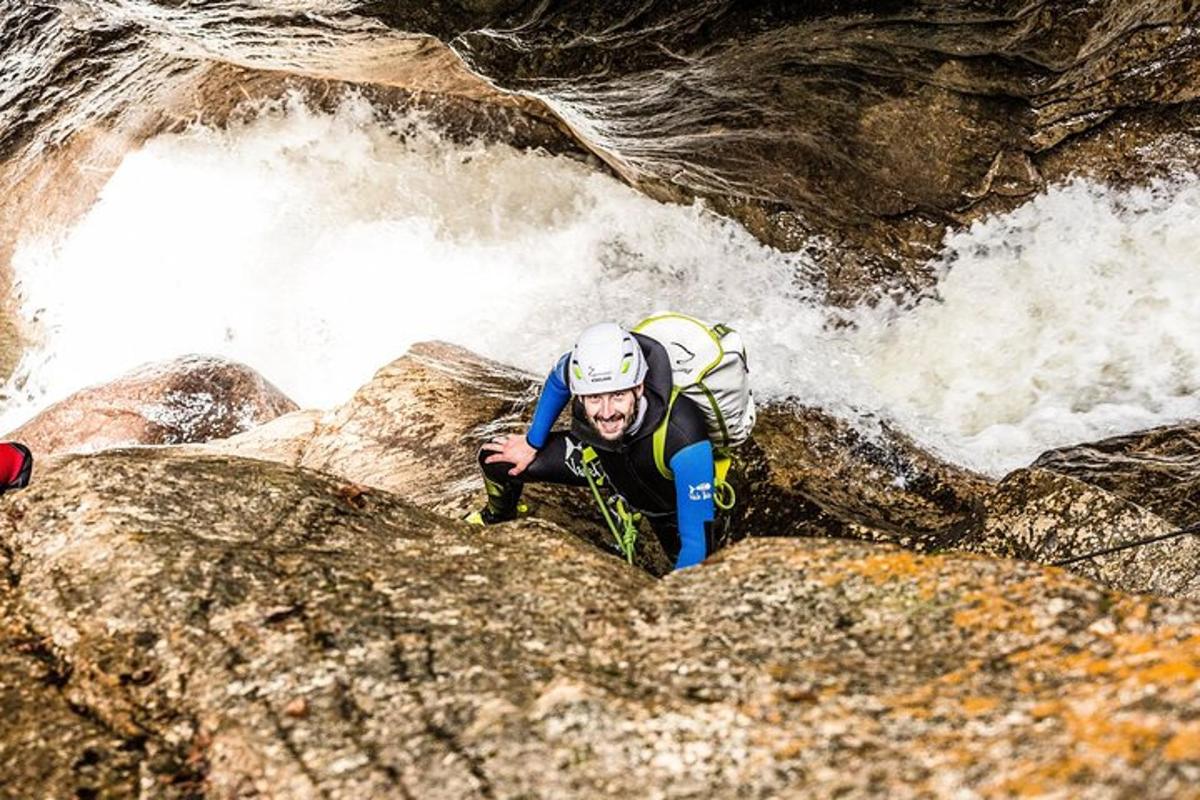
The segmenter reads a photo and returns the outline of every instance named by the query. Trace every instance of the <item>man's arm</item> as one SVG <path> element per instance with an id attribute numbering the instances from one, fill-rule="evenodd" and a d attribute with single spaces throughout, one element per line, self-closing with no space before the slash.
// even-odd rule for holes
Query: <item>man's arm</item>
<path id="1" fill-rule="evenodd" d="M 669 465 L 674 476 L 677 517 L 681 546 L 675 567 L 679 569 L 700 563 L 707 557 L 707 548 L 706 523 L 713 521 L 715 514 L 713 495 L 714 471 L 712 444 L 706 439 L 681 448 L 671 459 Z"/>
<path id="2" fill-rule="evenodd" d="M 570 391 L 566 381 L 566 370 L 569 354 L 564 354 L 550 372 L 544 384 L 528 430 L 525 436 L 526 441 L 533 449 L 539 449 L 544 445 L 554 423 L 571 397 Z"/>
<path id="3" fill-rule="evenodd" d="M 513 465 L 508 474 L 514 477 L 519 476 L 534 459 L 539 449 L 543 447 L 554 423 L 571 396 L 565 377 L 569 354 L 564 354 L 551 371 L 544 384 L 529 428 L 525 436 L 514 434 L 483 444 L 481 449 L 492 453 L 485 458 L 485 463 L 507 462 Z"/>

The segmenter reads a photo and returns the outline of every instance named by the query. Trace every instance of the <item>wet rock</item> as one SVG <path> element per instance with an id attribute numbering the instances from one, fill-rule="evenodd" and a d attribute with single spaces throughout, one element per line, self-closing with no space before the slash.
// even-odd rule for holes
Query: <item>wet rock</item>
<path id="1" fill-rule="evenodd" d="M 1200 523 L 1200 426 L 1194 423 L 1162 427 L 1051 451 L 1040 456 L 1031 466 L 1069 476 L 1136 503 L 1178 526 L 1188 526 Z"/>
<path id="2" fill-rule="evenodd" d="M 53 405 L 6 437 L 26 443 L 37 455 L 98 450 L 137 444 L 174 444 L 224 438 L 249 429 L 297 408 L 295 404 L 255 371 L 243 365 L 216 357 L 188 356 L 176 360 L 146 365 L 110 383 L 82 390 Z"/>
<path id="3" fill-rule="evenodd" d="M 708 564 L 655 581 L 545 522 L 528 521 L 478 530 L 421 510 L 384 491 L 348 492 L 340 479 L 271 462 L 146 449 L 57 458 L 29 490 L 5 500 L 0 536 L 14 598 L 29 628 L 63 666 L 56 697 L 119 736 L 135 736 L 143 792 L 170 794 L 174 782 L 219 795 L 423 797 L 776 796 L 790 794 L 903 797 L 1073 793 L 1086 784 L 1093 796 L 1179 796 L 1194 786 L 1200 661 L 1196 603 L 1122 595 L 1057 570 L 971 555 L 923 556 L 887 546 L 815 539 L 755 539 L 739 543 Z M 49 764 L 74 756 L 36 743 L 24 758 Z M 34 723 L 0 727 L 0 752 Z M 99 794 L 121 794 L 119 781 Z"/>
<path id="4" fill-rule="evenodd" d="M 946 229 L 1016 205 L 1046 182 L 1081 173 L 1110 183 L 1196 169 L 1198 12 L 1192 0 L 1072 2 L 1068 0 L 1023 0 L 865 3 L 648 3 L 633 9 L 564 2 L 508 3 L 346 2 L 317 16 L 297 7 L 263 15 L 252 2 L 121 4 L 82 0 L 68 6 L 0 11 L 1 52 L 11 53 L 11 114 L 0 115 L 0 158 L 44 152 L 111 118 L 150 132 L 167 116 L 192 117 L 237 95 L 238 83 L 217 81 L 220 92 L 196 92 L 213 66 L 435 93 L 477 103 L 485 118 L 499 107 L 515 108 L 549 128 L 565 131 L 625 179 L 661 200 L 709 199 L 770 243 L 794 249 L 815 232 L 843 253 L 827 275 L 831 300 L 847 304 L 882 290 L 927 288 L 933 276 L 920 264 L 939 249 Z"/>
<path id="5" fill-rule="evenodd" d="M 484 495 L 474 457 L 481 443 L 501 433 L 523 431 L 540 385 L 529 376 L 450 345 L 423 342 L 381 370 L 350 401 L 317 421 L 307 412 L 290 415 L 242 436 L 207 446 L 207 450 L 278 460 L 339 475 L 355 482 L 392 491 L 441 514 L 460 515 L 480 504 Z M 955 539 L 970 522 L 989 483 L 983 478 L 940 461 L 885 426 L 866 434 L 817 410 L 783 405 L 761 409 L 753 440 L 736 452 L 735 486 L 740 498 L 730 535 L 790 535 L 808 524 L 827 534 L 863 536 L 919 547 L 937 547 Z M 587 491 L 530 486 L 538 515 L 587 533 L 588 537 L 607 549 L 611 535 L 600 523 Z M 654 553 L 648 563 L 662 565 Z"/>
<path id="6" fill-rule="evenodd" d="M 1143 506 L 1073 478 L 1037 468 L 1011 472 L 987 501 L 983 526 L 960 544 L 966 549 L 1049 564 L 1174 531 L 1177 526 Z M 1187 536 L 1156 542 L 1072 563 L 1067 568 L 1110 586 L 1132 592 L 1148 592 L 1169 596 L 1200 597 L 1200 538 Z"/>
<path id="7" fill-rule="evenodd" d="M 739 454 L 745 473 L 762 477 L 750 487 L 748 531 L 789 533 L 795 526 L 790 522 L 804 520 L 806 506 L 819 508 L 822 518 L 838 521 L 827 529 L 829 533 L 896 543 L 919 549 L 934 549 L 948 546 L 975 524 L 984 497 L 992 490 L 987 478 L 940 460 L 882 421 L 873 421 L 861 428 L 814 408 L 786 403 L 763 409 L 752 444 Z"/>

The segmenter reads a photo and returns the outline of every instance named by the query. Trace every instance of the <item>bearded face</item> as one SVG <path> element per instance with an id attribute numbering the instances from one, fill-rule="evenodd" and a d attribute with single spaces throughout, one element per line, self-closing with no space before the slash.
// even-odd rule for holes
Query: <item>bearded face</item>
<path id="1" fill-rule="evenodd" d="M 643 388 L 640 384 L 634 388 L 600 394 L 581 396 L 587 419 L 605 441 L 618 441 L 633 422 L 638 398 L 642 396 Z"/>

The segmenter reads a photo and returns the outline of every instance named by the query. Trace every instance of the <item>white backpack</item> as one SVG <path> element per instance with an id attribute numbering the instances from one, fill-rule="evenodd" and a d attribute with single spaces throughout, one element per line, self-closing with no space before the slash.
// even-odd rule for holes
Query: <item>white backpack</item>
<path id="1" fill-rule="evenodd" d="M 644 320 L 632 329 L 657 341 L 667 350 L 673 372 L 673 401 L 677 393 L 691 398 L 704 413 L 708 426 L 709 437 L 715 449 L 723 450 L 742 444 L 749 436 L 756 419 L 756 410 L 750 386 L 745 349 L 740 335 L 722 323 L 712 324 L 681 314 L 662 311 Z"/>

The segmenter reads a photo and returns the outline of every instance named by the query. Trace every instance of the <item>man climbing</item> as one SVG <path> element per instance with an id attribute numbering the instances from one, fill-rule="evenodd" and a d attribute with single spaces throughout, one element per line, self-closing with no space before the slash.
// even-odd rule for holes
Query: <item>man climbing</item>
<path id="1" fill-rule="evenodd" d="M 524 483 L 528 481 L 590 486 L 619 542 L 635 523 L 634 510 L 647 518 L 676 569 L 698 564 L 712 552 L 711 529 L 714 516 L 714 454 L 705 416 L 695 402 L 673 390 L 672 364 L 664 345 L 649 336 L 630 332 L 610 321 L 586 328 L 571 351 L 560 358 L 545 382 L 528 431 L 483 444 L 479 457 L 488 493 L 487 506 L 467 519 L 478 524 L 491 524 L 516 518 Z M 572 407 L 570 431 L 551 431 L 552 425 L 569 401 Z M 598 487 L 605 487 L 615 495 L 609 502 L 602 501 Z"/>

